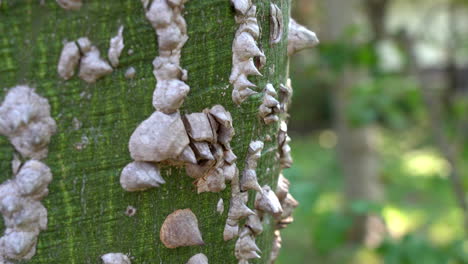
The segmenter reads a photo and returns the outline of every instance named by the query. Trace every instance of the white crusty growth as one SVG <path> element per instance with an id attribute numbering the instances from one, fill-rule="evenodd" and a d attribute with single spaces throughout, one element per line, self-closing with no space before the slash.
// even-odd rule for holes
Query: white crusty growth
<path id="1" fill-rule="evenodd" d="M 154 0 L 148 8 L 146 12 L 146 18 L 150 21 L 158 36 L 159 56 L 154 59 L 153 64 L 154 69 L 153 72 L 157 80 L 156 87 L 153 96 L 153 106 L 159 111 L 169 114 L 176 112 L 183 102 L 190 89 L 190 88 L 185 82 L 187 79 L 187 72 L 180 65 L 181 50 L 185 43 L 188 39 L 186 23 L 182 15 L 184 3 L 188 0 Z M 143 3 L 146 9 L 148 3 Z"/>
<path id="2" fill-rule="evenodd" d="M 74 75 L 76 66 L 80 63 L 79 76 L 80 78 L 89 83 L 93 83 L 98 79 L 114 71 L 107 61 L 100 57 L 100 53 L 97 47 L 92 45 L 91 41 L 86 37 L 81 37 L 76 42 L 67 42 L 64 46 L 62 50 L 57 69 L 58 73 L 63 79 L 68 80 Z M 123 41 L 121 47 L 119 45 L 119 41 L 116 41 L 114 48 L 111 40 L 111 47 L 109 50 L 109 58 L 113 61 L 117 60 L 118 64 L 118 57 L 120 54 L 119 48 L 123 49 Z M 124 27 L 120 27 L 119 34 L 121 37 L 121 31 Z"/>
<path id="3" fill-rule="evenodd" d="M 16 86 L 9 90 L 0 108 L 0 134 L 7 136 L 11 143 L 20 154 L 24 157 L 37 159 L 41 159 L 47 156 L 47 145 L 49 144 L 51 136 L 56 132 L 56 123 L 51 117 L 50 110 L 50 106 L 47 100 L 36 93 L 34 89 L 27 86 Z"/>
<path id="4" fill-rule="evenodd" d="M 152 163 L 135 161 L 128 164 L 122 171 L 120 178 L 120 183 L 122 187 L 127 191 L 139 191 L 154 187 L 159 187 L 160 185 L 165 183 L 164 179 L 161 177 L 159 169 L 156 165 Z"/>
<path id="5" fill-rule="evenodd" d="M 119 63 L 119 58 L 124 47 L 123 34 L 124 27 L 120 25 L 118 32 L 118 34 L 110 39 L 110 46 L 108 52 L 108 57 L 110 62 L 113 67 L 117 67 Z"/>
<path id="6" fill-rule="evenodd" d="M 63 8 L 67 10 L 78 10 L 81 8 L 82 4 L 82 0 L 56 0 L 57 3 Z"/>
<path id="7" fill-rule="evenodd" d="M 223 214 L 224 210 L 224 200 L 221 198 L 220 198 L 217 204 L 217 211 L 219 214 Z"/>
<path id="8" fill-rule="evenodd" d="M 66 43 L 63 48 L 60 57 L 57 70 L 59 75 L 64 79 L 67 80 L 71 78 L 74 75 L 76 66 L 78 65 L 81 55 L 77 44 L 73 41 Z"/>
<path id="9" fill-rule="evenodd" d="M 35 255 L 36 249 L 37 238 L 41 230 L 47 229 L 47 210 L 39 201 L 49 193 L 47 188 L 52 179 L 52 175 L 49 168 L 41 162 L 36 160 L 28 160 L 21 168 L 13 180 L 8 181 L 0 185 L 0 211 L 3 216 L 6 228 L 4 236 L 0 238 L 0 259 L 25 260 L 30 259 Z"/>
<path id="10" fill-rule="evenodd" d="M 7 181 L 0 186 L 0 211 L 4 217 L 5 233 L 0 239 L 0 260 L 3 264 L 7 260 L 29 260 L 35 255 L 38 236 L 41 230 L 47 229 L 47 210 L 40 202 L 48 193 L 48 185 L 52 179 L 52 175 L 48 167 L 37 159 L 45 158 L 47 154 L 47 146 L 56 128 L 55 122 L 50 116 L 50 107 L 47 100 L 36 94 L 33 89 L 26 86 L 16 86 L 10 90 L 0 108 L 0 133 L 8 136 L 12 144 L 22 156 L 32 158 L 22 166 L 20 160 L 15 153 L 12 163 L 12 171 L 15 176 L 13 180 Z"/>
<path id="11" fill-rule="evenodd" d="M 208 258 L 202 252 L 191 257 L 189 260 L 186 264 L 208 264 Z"/>
<path id="12" fill-rule="evenodd" d="M 94 83 L 98 79 L 112 72 L 113 70 L 109 63 L 100 57 L 100 53 L 97 47 L 91 46 L 90 50 L 85 52 L 80 62 L 80 66 L 79 77 L 85 81 L 89 83 Z M 83 48 L 80 46 L 82 49 L 83 52 Z"/>
<path id="13" fill-rule="evenodd" d="M 136 71 L 134 67 L 130 67 L 126 70 L 125 74 L 125 78 L 130 79 L 134 78 L 136 74 Z"/>
<path id="14" fill-rule="evenodd" d="M 309 30 L 303 26 L 297 23 L 294 19 L 290 19 L 289 25 L 288 44 L 288 55 L 291 55 L 297 52 L 307 48 L 311 48 L 317 45 L 319 41 L 315 33 Z"/>
<path id="15" fill-rule="evenodd" d="M 259 65 L 255 65 L 254 60 L 257 59 L 263 64 L 265 61 L 265 56 L 258 46 L 256 42 L 259 36 L 259 29 L 256 17 L 256 6 L 251 3 L 251 0 L 231 0 L 236 11 L 236 21 L 239 25 L 233 42 L 232 49 L 233 54 L 232 63 L 233 64 L 230 77 L 230 81 L 234 88 L 232 94 L 233 102 L 239 105 L 250 96 L 256 93 L 256 92 L 249 88 L 252 88 L 257 86 L 248 80 L 248 76 L 254 75 L 261 76 L 259 70 L 263 65 Z"/>
<path id="16" fill-rule="evenodd" d="M 103 264 L 131 264 L 131 262 L 128 256 L 124 254 L 120 253 L 108 253 L 100 257 L 102 258 Z"/>

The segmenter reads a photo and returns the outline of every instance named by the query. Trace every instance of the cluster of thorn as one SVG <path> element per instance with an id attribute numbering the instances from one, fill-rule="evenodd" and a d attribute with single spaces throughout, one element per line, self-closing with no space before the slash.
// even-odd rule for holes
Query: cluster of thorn
<path id="1" fill-rule="evenodd" d="M 232 47 L 233 56 L 232 59 L 232 69 L 230 77 L 230 82 L 233 86 L 232 99 L 235 103 L 239 105 L 250 96 L 256 93 L 256 92 L 249 88 L 252 88 L 257 86 L 248 80 L 248 76 L 252 75 L 261 76 L 259 70 L 265 65 L 266 57 L 259 47 L 256 41 L 259 38 L 260 32 L 256 17 L 256 6 L 252 4 L 251 0 L 231 0 L 232 3 L 236 11 L 236 22 L 240 25 L 235 35 Z"/>
<path id="2" fill-rule="evenodd" d="M 229 240 L 238 237 L 235 247 L 235 255 L 240 263 L 248 263 L 249 259 L 260 258 L 260 250 L 256 244 L 255 239 L 263 230 L 262 223 L 265 213 L 278 217 L 282 214 L 283 210 L 279 201 L 275 194 L 268 185 L 262 187 L 259 185 L 256 173 L 257 164 L 264 146 L 263 141 L 254 141 L 249 144 L 249 149 L 241 179 L 235 178 L 236 181 L 232 181 L 232 194 L 228 216 L 223 234 L 224 240 Z M 257 192 L 255 199 L 255 210 L 250 209 L 247 205 L 248 199 L 248 190 L 253 190 Z M 239 228 L 239 221 L 245 219 L 244 225 Z"/>
<path id="3" fill-rule="evenodd" d="M 299 204 L 289 192 L 289 188 L 290 182 L 280 173 L 277 186 L 275 193 L 283 212 L 277 214 L 274 216 L 275 222 L 275 227 L 274 238 L 271 252 L 270 253 L 269 264 L 275 263 L 281 247 L 281 236 L 280 229 L 284 228 L 289 224 L 293 222 L 293 218 L 292 215 L 293 211 Z M 280 107 L 282 115 L 282 120 L 280 121 L 280 125 L 278 133 L 278 150 L 280 165 L 281 169 L 290 168 L 293 162 L 291 154 L 291 150 L 289 143 L 291 140 L 287 133 L 287 124 L 285 120 L 288 116 L 287 111 L 292 93 L 291 83 L 288 78 L 286 85 L 280 84 Z"/>
<path id="4" fill-rule="evenodd" d="M 157 81 L 153 96 L 153 105 L 156 111 L 138 126 L 131 136 L 129 143 L 129 151 L 134 162 L 129 163 L 122 171 L 120 181 L 123 188 L 128 191 L 139 191 L 158 186 L 165 183 L 156 164 L 163 161 L 173 162 L 178 161 L 187 162 L 195 162 L 194 154 L 189 147 L 190 140 L 178 109 L 180 108 L 190 88 L 184 81 L 187 80 L 187 71 L 180 67 L 181 50 L 188 38 L 187 34 L 186 23 L 182 15 L 185 0 L 155 0 L 150 3 L 142 0 L 146 13 L 146 17 L 153 27 L 158 37 L 159 55 L 153 61 L 153 73 Z"/>
<path id="5" fill-rule="evenodd" d="M 264 91 L 263 101 L 259 108 L 259 114 L 260 116 L 267 125 L 270 124 L 280 121 L 278 115 L 280 111 L 280 104 L 278 100 L 277 99 L 278 96 L 272 84 L 268 83 L 265 88 Z"/>
<path id="6" fill-rule="evenodd" d="M 159 55 L 153 61 L 153 73 L 157 81 L 153 96 L 153 105 L 156 110 L 169 114 L 175 113 L 179 109 L 188 93 L 191 88 L 184 82 L 188 79 L 187 71 L 180 66 L 181 50 L 188 39 L 186 23 L 182 15 L 184 4 L 187 0 L 155 0 L 146 8 L 146 16 L 155 30 L 158 37 L 158 41 Z"/>
<path id="7" fill-rule="evenodd" d="M 210 109 L 206 109 L 201 113 L 194 113 L 185 115 L 185 123 L 191 142 L 183 153 L 189 153 L 189 155 L 185 155 L 184 160 L 186 162 L 186 172 L 188 176 L 196 179 L 196 184 L 198 193 L 207 192 L 220 192 L 226 188 L 225 181 L 231 181 L 239 173 L 236 164 L 237 157 L 231 149 L 230 142 L 235 133 L 232 123 L 232 115 L 220 105 L 215 105 Z"/>

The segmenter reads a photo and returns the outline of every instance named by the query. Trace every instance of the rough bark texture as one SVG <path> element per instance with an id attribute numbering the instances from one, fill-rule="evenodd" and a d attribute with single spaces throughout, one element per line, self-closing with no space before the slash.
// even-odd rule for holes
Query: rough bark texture
<path id="1" fill-rule="evenodd" d="M 153 112 L 152 95 L 155 88 L 152 61 L 157 54 L 157 44 L 155 32 L 145 17 L 141 2 L 137 0 L 87 0 L 79 11 L 65 11 L 53 0 L 3 0 L 0 5 L 0 86 L 5 89 L 20 84 L 28 84 L 50 101 L 53 118 L 57 121 L 58 131 L 51 141 L 47 162 L 55 178 L 49 186 L 50 192 L 43 202 L 48 211 L 48 230 L 40 234 L 36 255 L 27 263 L 101 263 L 100 256 L 109 252 L 121 252 L 130 254 L 133 263 L 185 263 L 193 254 L 204 253 L 211 263 L 236 263 L 234 252 L 235 240 L 224 242 L 222 235 L 229 204 L 225 203 L 224 215 L 217 214 L 216 207 L 219 198 L 230 201 L 230 187 L 220 193 L 203 193 L 198 195 L 192 179 L 185 175 L 184 169 L 173 167 L 163 167 L 161 173 L 167 183 L 159 188 L 133 193 L 124 191 L 119 183 L 120 172 L 131 159 L 127 146 L 131 134 L 138 125 Z M 234 19 L 234 12 L 229 0 L 193 0 L 186 3 L 184 15 L 187 22 L 189 39 L 182 50 L 181 66 L 189 71 L 188 83 L 191 89 L 181 109 L 181 113 L 199 112 L 216 104 L 221 104 L 232 113 L 236 135 L 230 143 L 239 159 L 238 166 L 242 172 L 249 141 L 263 139 L 268 133 L 273 139 L 266 143 L 257 171 L 260 184 L 275 187 L 280 166 L 276 158 L 278 124 L 266 126 L 258 116 L 262 93 L 252 96 L 238 108 L 231 100 L 232 87 L 229 83 L 232 61 L 232 43 L 237 26 Z M 88 84 L 75 76 L 66 82 L 57 75 L 57 64 L 64 40 L 71 41 L 83 36 L 87 37 L 101 50 L 101 56 L 105 57 L 111 37 L 115 36 L 120 25 L 125 25 L 124 36 L 125 48 L 120 59 L 120 65 L 109 75 L 93 84 Z M 270 1 L 282 8 L 285 26 L 289 23 L 289 0 L 256 0 L 257 16 L 262 32 L 259 40 L 267 57 L 267 64 L 262 71 L 263 77 L 251 78 L 260 93 L 268 82 L 277 87 L 287 79 L 287 26 L 280 44 L 269 46 Z M 205 246 L 166 249 L 159 239 L 159 230 L 166 216 L 176 210 L 190 207 L 198 218 Z M 5 137 L 0 137 L 0 183 L 12 177 L 10 165 L 14 150 Z M 267 226 L 256 242 L 262 251 L 262 258 L 251 263 L 267 263 L 272 243 L 273 227 Z M 136 78 L 125 79 L 125 71 L 132 66 L 136 69 Z M 138 209 L 134 216 L 126 216 L 126 209 L 129 205 Z M 249 203 L 252 208 L 254 198 L 252 193 Z M 130 48 L 134 54 L 127 54 Z M 2 88 L 1 97 L 6 93 Z"/>

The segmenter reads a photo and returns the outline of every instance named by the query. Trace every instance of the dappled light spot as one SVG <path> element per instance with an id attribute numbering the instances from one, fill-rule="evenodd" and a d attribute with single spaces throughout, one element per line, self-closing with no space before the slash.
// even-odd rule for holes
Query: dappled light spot
<path id="1" fill-rule="evenodd" d="M 429 236 L 430 240 L 437 244 L 442 245 L 446 245 L 452 242 L 456 239 L 461 237 L 463 233 L 463 228 L 462 230 L 463 222 L 462 224 L 463 217 L 461 212 L 458 208 L 454 208 L 436 220 L 429 228 Z"/>
<path id="2" fill-rule="evenodd" d="M 435 151 L 428 149 L 419 150 L 406 153 L 403 157 L 403 167 L 406 172 L 412 176 L 425 177 L 430 177 L 437 176 L 445 178 L 450 174 L 451 168 L 449 163 L 437 153 Z"/>
<path id="3" fill-rule="evenodd" d="M 337 136 L 335 132 L 331 130 L 325 130 L 321 132 L 319 136 L 319 143 L 321 147 L 326 149 L 330 149 L 335 147 L 337 143 Z"/>
<path id="4" fill-rule="evenodd" d="M 330 192 L 328 193 L 323 193 L 318 200 L 315 207 L 315 211 L 318 212 L 327 212 L 331 211 L 338 210 L 341 208 L 342 202 L 342 196 L 337 192 Z"/>
<path id="5" fill-rule="evenodd" d="M 361 263 L 370 264 L 381 264 L 382 262 L 380 256 L 374 251 L 364 247 L 362 247 L 355 253 L 350 263 L 353 264 L 363 264 Z"/>
<path id="6" fill-rule="evenodd" d="M 401 210 L 398 208 L 390 206 L 386 206 L 383 210 L 382 214 L 384 218 L 387 225 L 388 230 L 391 236 L 395 238 L 400 238 L 419 227 L 425 219 L 424 213 L 415 210 L 411 212 Z"/>

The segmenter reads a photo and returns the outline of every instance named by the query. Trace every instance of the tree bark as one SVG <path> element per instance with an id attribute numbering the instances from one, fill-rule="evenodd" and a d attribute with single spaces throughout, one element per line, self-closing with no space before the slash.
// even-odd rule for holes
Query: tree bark
<path id="1" fill-rule="evenodd" d="M 190 257 L 200 252 L 206 254 L 210 263 L 237 263 L 234 253 L 235 239 L 227 242 L 223 241 L 223 232 L 230 200 L 230 187 L 219 193 L 206 193 L 198 194 L 191 178 L 187 176 L 183 168 L 171 166 L 162 167 L 161 174 L 167 183 L 159 187 L 140 192 L 125 192 L 118 182 L 122 168 L 131 161 L 128 148 L 129 138 L 137 126 L 154 112 L 152 97 L 155 85 L 152 62 L 158 51 L 155 31 L 147 20 L 141 2 L 136 0 L 105 1 L 101 0 L 85 0 L 81 9 L 75 12 L 62 9 L 55 1 L 23 0 L 2 0 L 0 6 L 0 86 L 6 89 L 23 83 L 36 88 L 36 92 L 49 100 L 58 131 L 52 138 L 46 163 L 51 169 L 54 177 L 49 187 L 49 195 L 42 201 L 48 212 L 48 229 L 40 233 L 36 255 L 27 263 L 101 263 L 100 256 L 109 252 L 122 252 L 130 255 L 133 263 L 186 263 Z M 269 134 L 273 140 L 266 142 L 257 170 L 260 185 L 268 185 L 275 189 L 280 169 L 279 163 L 275 156 L 278 150 L 277 136 L 279 124 L 265 125 L 257 114 L 262 98 L 261 92 L 267 83 L 272 83 L 276 89 L 287 81 L 287 25 L 280 44 L 269 45 L 270 2 L 276 3 L 282 10 L 285 26 L 289 23 L 290 1 L 256 0 L 258 22 L 262 30 L 259 41 L 267 58 L 261 77 L 250 78 L 257 86 L 258 94 L 250 97 L 238 108 L 231 99 L 232 87 L 229 82 L 232 64 L 232 43 L 238 26 L 234 19 L 234 11 L 229 0 L 192 0 L 185 4 L 184 17 L 187 23 L 189 38 L 182 50 L 181 66 L 188 71 L 188 84 L 191 89 L 181 109 L 181 114 L 198 112 L 217 104 L 223 105 L 232 115 L 236 134 L 230 144 L 238 158 L 237 166 L 242 172 L 249 144 L 253 140 L 262 140 Z M 76 76 L 66 82 L 57 75 L 57 65 L 64 40 L 74 40 L 86 36 L 101 50 L 101 57 L 106 57 L 110 37 L 115 36 L 120 25 L 124 26 L 124 38 L 125 48 L 120 59 L 120 64 L 112 73 L 92 84 L 87 84 Z M 205 245 L 168 249 L 159 240 L 159 231 L 166 216 L 176 210 L 190 208 L 197 217 Z M 3 136 L 0 140 L 0 155 L 1 183 L 11 178 L 11 161 L 15 150 Z M 261 250 L 262 258 L 251 263 L 267 263 L 273 240 L 274 220 L 270 220 L 256 241 Z M 222 216 L 216 212 L 216 205 L 220 198 L 224 199 L 225 210 Z M 130 67 L 136 68 L 136 78 L 125 79 L 125 71 Z M 128 206 L 136 207 L 136 214 L 130 217 L 125 213 Z M 250 195 L 249 207 L 253 208 L 254 196 Z"/>

